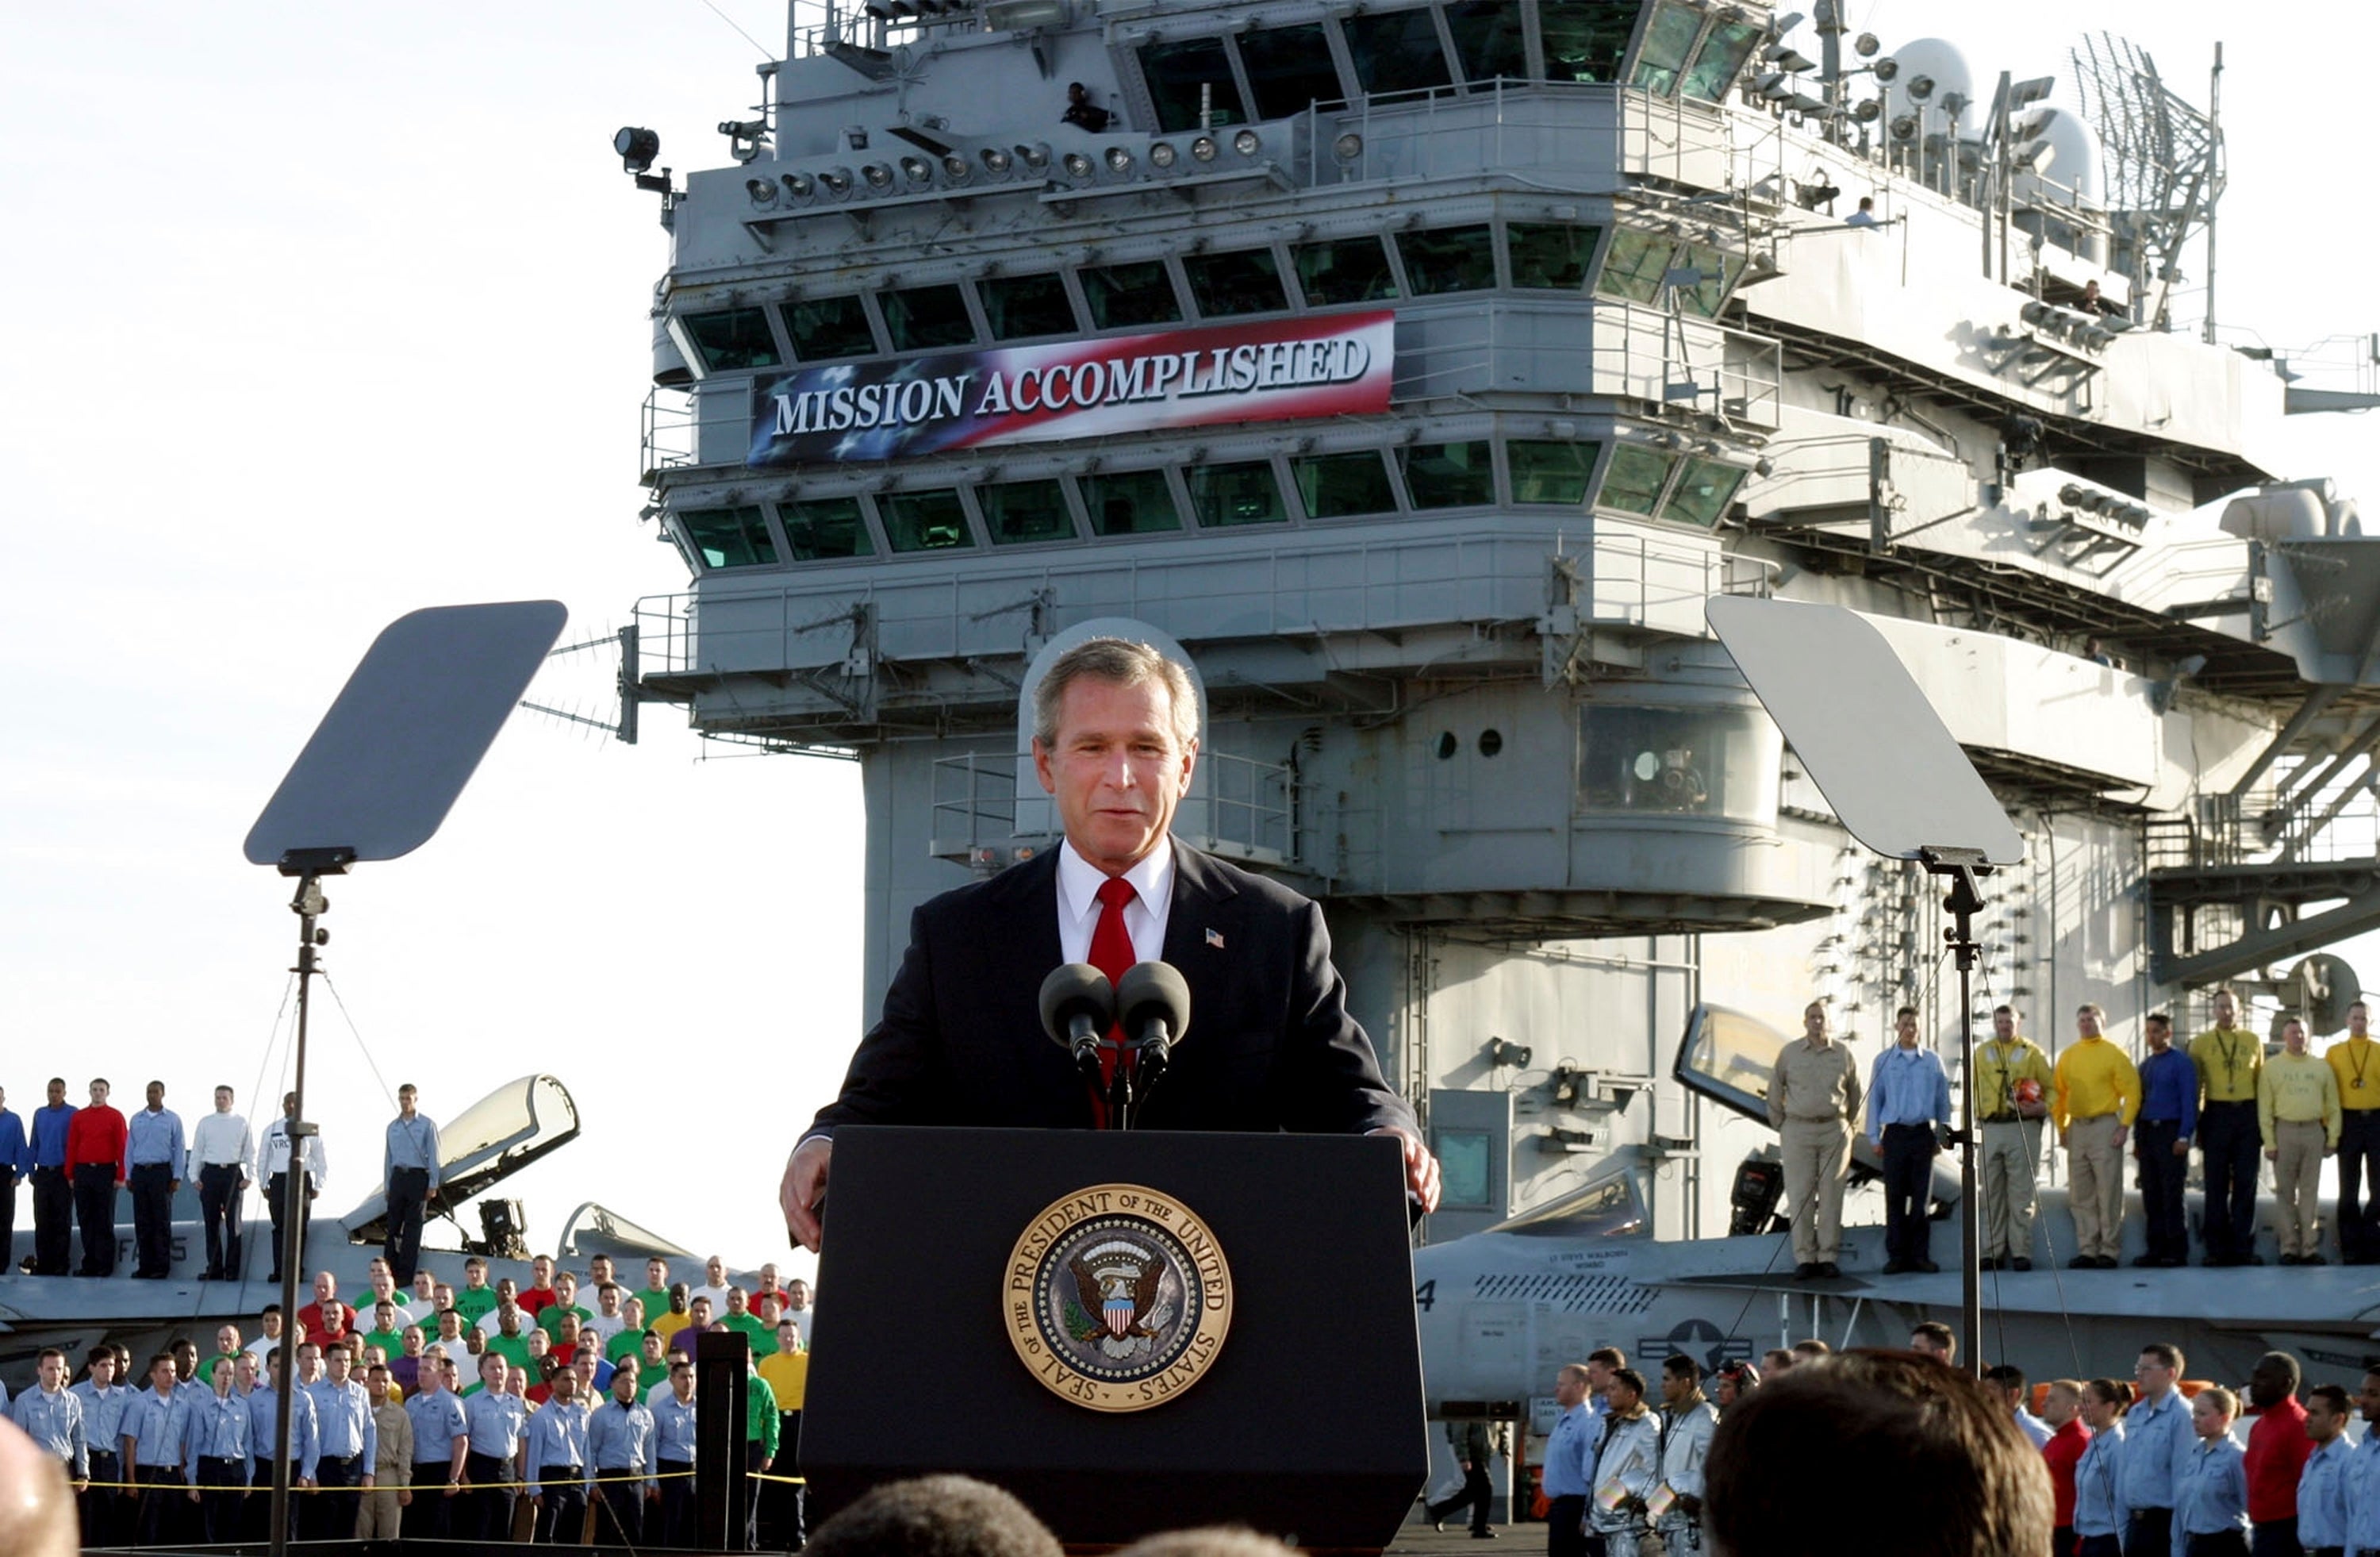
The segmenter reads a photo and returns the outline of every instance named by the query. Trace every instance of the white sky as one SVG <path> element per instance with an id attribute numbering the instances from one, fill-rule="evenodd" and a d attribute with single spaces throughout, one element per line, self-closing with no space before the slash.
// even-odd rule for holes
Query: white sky
<path id="1" fill-rule="evenodd" d="M 240 838 L 350 667 L 386 621 L 425 604 L 552 595 L 572 608 L 572 639 L 616 627 L 636 598 L 683 588 L 683 569 L 637 517 L 638 407 L 649 380 L 649 288 L 667 262 L 651 197 L 632 190 L 608 144 L 621 124 L 652 126 L 679 173 L 725 161 L 715 122 L 747 115 L 759 53 L 699 0 L 366 8 L 229 0 L 203 7 L 91 3 L 16 9 L 0 69 L 0 284 L 16 305 L 0 358 L 0 457 L 12 480 L 0 541 L 0 1084 L 21 1111 L 49 1074 L 165 1082 L 187 1118 L 222 1079 L 252 1102 L 295 938 L 285 882 L 241 861 Z M 825 761 L 702 756 L 674 710 L 650 707 L 638 748 L 539 719 L 516 720 L 439 837 L 415 856 L 333 883 L 328 965 L 387 1085 L 415 1080 L 432 1116 L 449 1116 L 495 1082 L 540 1068 L 562 1076 L 582 1107 L 583 1141 L 515 1182 L 540 1245 L 588 1198 L 740 1266 L 783 1255 L 772 1186 L 795 1127 L 832 1091 L 857 1031 L 861 833 L 856 769 Z M 2363 188 L 2371 120 L 2336 62 L 2371 58 L 2380 24 L 2360 5 L 2291 6 L 2287 27 L 2252 27 L 2237 6 L 2002 3 L 1980 24 L 1949 4 L 1852 5 L 1852 20 L 1895 43 L 1937 31 L 1968 41 L 1979 72 L 2059 73 L 2078 19 L 2134 35 L 2194 102 L 2217 33 L 2228 30 L 2223 314 L 2283 347 L 2380 327 L 2380 213 Z M 390 1103 L 330 1002 L 316 1023 L 311 1075 L 341 1209 L 363 1192 Z M 2380 505 L 2380 460 L 2359 421 L 2316 417 L 2289 430 L 2289 475 L 2330 474 Z M 720 0 L 744 30 L 777 48 L 784 18 L 757 0 Z"/>

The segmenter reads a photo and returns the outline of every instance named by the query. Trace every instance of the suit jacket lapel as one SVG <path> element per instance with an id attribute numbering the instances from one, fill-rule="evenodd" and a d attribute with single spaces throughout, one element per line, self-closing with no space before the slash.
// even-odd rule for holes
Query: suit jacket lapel
<path id="1" fill-rule="evenodd" d="M 1236 888 L 1214 870 L 1208 857 L 1176 841 L 1174 882 L 1162 956 L 1186 976 L 1209 944 L 1206 936 L 1217 930 L 1219 919 L 1231 915 L 1230 900 L 1236 896 Z"/>

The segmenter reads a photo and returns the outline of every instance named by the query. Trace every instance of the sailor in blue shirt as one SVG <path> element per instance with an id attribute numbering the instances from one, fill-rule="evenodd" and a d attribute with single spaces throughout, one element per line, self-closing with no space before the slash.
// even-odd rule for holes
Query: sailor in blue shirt
<path id="1" fill-rule="evenodd" d="M 387 1125 L 384 1156 L 386 1232 L 383 1254 L 396 1285 L 402 1288 L 412 1284 L 419 1258 L 420 1233 L 428 1198 L 440 1188 L 440 1143 L 436 1123 L 416 1111 L 417 1089 L 408 1082 L 398 1089 L 399 1115 Z"/>
<path id="2" fill-rule="evenodd" d="M 598 1542 L 637 1548 L 645 1544 L 645 1504 L 659 1494 L 656 1481 L 657 1433 L 652 1411 L 642 1403 L 638 1368 L 633 1359 L 625 1359 L 615 1369 L 611 1398 L 590 1414 L 588 1431 L 589 1460 L 597 1478 L 597 1494 L 604 1512 L 599 1518 Z M 641 1483 L 628 1478 L 640 1473 L 647 1478 Z"/>
<path id="3" fill-rule="evenodd" d="M 2370 1557 L 2380 1552 L 2380 1368 L 2365 1372 L 2355 1403 L 2366 1430 L 2345 1466 L 2349 1524 L 2347 1545 L 2348 1557 Z"/>
<path id="4" fill-rule="evenodd" d="M 480 1357 L 481 1390 L 464 1401 L 467 1425 L 466 1478 L 475 1490 L 464 1495 L 468 1506 L 456 1512 L 449 1533 L 454 1539 L 509 1541 L 515 1494 L 507 1484 L 520 1480 L 520 1454 L 526 1429 L 527 1402 L 506 1391 L 507 1359 L 491 1351 Z"/>
<path id="5" fill-rule="evenodd" d="M 180 1393 L 195 1397 L 190 1410 L 185 1466 L 192 1488 L 200 1490 L 200 1512 L 207 1543 L 237 1541 L 240 1511 L 249 1478 L 251 1419 L 246 1402 L 232 1393 L 233 1372 L 228 1367 L 217 1367 L 210 1393 L 188 1387 Z"/>
<path id="6" fill-rule="evenodd" d="M 121 1474 L 120 1441 L 122 1418 L 136 1392 L 129 1384 L 115 1381 L 114 1350 L 103 1344 L 91 1348 L 87 1356 L 91 1376 L 68 1389 L 81 1403 L 91 1481 L 99 1485 L 81 1497 L 83 1543 L 91 1549 L 128 1543 L 130 1535 L 123 1517 L 130 1507 L 114 1485 L 125 1479 Z"/>
<path id="7" fill-rule="evenodd" d="M 1896 1015 L 1897 1043 L 1878 1055 L 1872 1068 L 1866 1122 L 1868 1138 L 1882 1150 L 1887 1207 L 1887 1275 L 1939 1269 L 1930 1259 L 1928 1214 L 1933 1159 L 1938 1148 L 1937 1129 L 1952 1124 L 1947 1075 L 1939 1056 L 1918 1043 L 1918 1014 L 1913 1006 L 1903 1006 Z"/>
<path id="8" fill-rule="evenodd" d="M 1554 1394 L 1562 1413 L 1548 1441 L 1539 1485 L 1549 1501 L 1548 1549 L 1550 1557 L 1582 1557 L 1588 1548 L 1584 1523 L 1589 1491 L 1589 1467 L 1597 1438 L 1596 1416 L 1586 1405 L 1590 1379 L 1585 1367 L 1566 1366 L 1557 1375 Z"/>
<path id="9" fill-rule="evenodd" d="M 350 1358 L 346 1346 L 334 1346 L 324 1356 L 327 1377 L 302 1387 L 311 1395 L 315 1409 L 318 1450 L 314 1480 L 322 1490 L 307 1501 L 311 1506 L 305 1539 L 352 1539 L 364 1491 L 373 1487 L 378 1431 L 371 1404 L 364 1386 L 350 1377 Z"/>
<path id="10" fill-rule="evenodd" d="M 176 1387 L 176 1365 L 169 1352 L 152 1356 L 150 1370 L 151 1386 L 127 1404 L 119 1429 L 124 1478 L 140 1488 L 139 1539 L 141 1545 L 158 1545 L 174 1535 L 178 1519 L 173 1502 L 187 1490 L 184 1469 L 191 1395 Z"/>
<path id="11" fill-rule="evenodd" d="M 136 1279 L 164 1280 L 169 1278 L 171 1262 L 171 1203 L 187 1159 L 187 1135 L 177 1115 L 164 1107 L 165 1089 L 163 1082 L 152 1080 L 146 1088 L 147 1107 L 129 1116 L 126 1159 L 127 1181 L 131 1188 L 135 1226 Z"/>
<path id="12" fill-rule="evenodd" d="M 275 1345 L 266 1355 L 267 1383 L 256 1385 L 243 1398 L 250 1417 L 251 1485 L 264 1489 L 272 1486 L 277 1444 L 277 1413 L 283 1376 L 282 1349 Z M 311 1487 L 315 1480 L 319 1453 L 319 1439 L 313 1398 L 301 1387 L 291 1394 L 291 1487 Z M 259 1542 L 269 1539 L 270 1500 L 251 1495 L 244 1510 L 243 1539 Z"/>
<path id="13" fill-rule="evenodd" d="M 5 1106 L 6 1091 L 0 1089 L 0 1260 L 13 1266 L 13 1259 L 6 1259 L 12 1247 L 16 1198 L 15 1186 L 19 1176 L 30 1174 L 33 1166 L 30 1144 L 20 1116 Z"/>
<path id="14" fill-rule="evenodd" d="M 2094 1433 L 2075 1468 L 2075 1503 L 2072 1527 L 2077 1539 L 2076 1557 L 2120 1557 L 2122 1538 L 2128 1524 L 2128 1511 L 2118 1497 L 2118 1464 L 2127 1431 L 2119 1402 L 2085 1386 L 2082 1395 L 2082 1417 Z"/>
<path id="15" fill-rule="evenodd" d="M 2126 1438 L 2117 1463 L 2117 1492 L 2130 1521 L 2124 1544 L 2126 1551 L 2151 1551 L 2170 1540 L 2178 1471 L 2193 1441 L 2185 1402 L 2175 1387 L 2185 1360 L 2178 1348 L 2155 1342 L 2142 1351 L 2134 1374 L 2142 1396 L 2126 1416 Z"/>
<path id="16" fill-rule="evenodd" d="M 452 1490 L 462 1482 L 468 1429 L 465 1407 L 455 1393 L 446 1388 L 443 1368 L 427 1362 L 419 1371 L 419 1392 L 403 1403 L 413 1431 L 411 1479 L 412 1502 L 404 1509 L 402 1535 L 407 1539 L 449 1539 L 458 1492 Z"/>
<path id="17" fill-rule="evenodd" d="M 537 1510 L 533 1539 L 540 1544 L 552 1544 L 559 1539 L 574 1545 L 584 1519 L 589 1486 L 589 1408 L 578 1397 L 579 1380 L 575 1372 L 565 1370 L 553 1376 L 549 1402 L 530 1418 L 527 1431 L 525 1458 L 532 1486 L 532 1502 Z"/>
<path id="18" fill-rule="evenodd" d="M 659 1544 L 671 1549 L 689 1549 L 698 1539 L 692 1474 L 696 1450 L 697 1413 L 693 1363 L 674 1358 L 669 1366 L 669 1393 L 651 1405 L 655 1435 L 655 1468 L 660 1480 L 661 1530 L 647 1529 L 648 1538 L 658 1537 Z"/>
<path id="19" fill-rule="evenodd" d="M 2170 1020 L 2159 1012 L 2145 1018 L 2144 1028 L 2151 1052 L 2139 1067 L 2143 1095 L 2134 1131 L 2133 1149 L 2140 1169 L 2147 1248 L 2133 1263 L 2153 1268 L 2175 1268 L 2188 1264 L 2188 1237 L 2182 1198 L 2191 1147 L 2198 1123 L 2200 1077 L 2191 1056 L 2170 1046 Z"/>
<path id="20" fill-rule="evenodd" d="M 33 1197 L 35 1275 L 68 1275 L 69 1232 L 73 1212 L 72 1187 L 66 1159 L 68 1127 L 76 1109 L 64 1101 L 67 1088 L 63 1078 L 52 1077 L 47 1085 L 48 1103 L 32 1113 L 27 1170 L 33 1180 Z M 108 1448 L 113 1458 L 113 1440 Z"/>
<path id="21" fill-rule="evenodd" d="M 2305 1431 L 2315 1447 L 2301 1469 L 2297 1496 L 2297 1541 L 2307 1552 L 2343 1550 L 2349 1539 L 2349 1466 L 2352 1448 L 2344 1431 L 2350 1410 L 2346 1392 L 2340 1386 L 2325 1384 L 2313 1388 L 2307 1395 Z"/>
<path id="22" fill-rule="evenodd" d="M 2237 1398 L 2228 1390 L 2214 1385 L 2201 1392 L 2192 1402 L 2192 1420 L 2195 1440 L 2177 1478 L 2171 1548 L 2175 1557 L 2248 1557 L 2244 1449 L 2228 1431 L 2237 1410 Z"/>
<path id="23" fill-rule="evenodd" d="M 10 1411 L 12 1421 L 44 1452 L 65 1464 L 72 1480 L 80 1485 L 89 1478 L 89 1448 L 81 1400 L 66 1388 L 67 1365 L 64 1353 L 56 1348 L 45 1348 L 38 1357 L 39 1386 L 16 1397 Z"/>

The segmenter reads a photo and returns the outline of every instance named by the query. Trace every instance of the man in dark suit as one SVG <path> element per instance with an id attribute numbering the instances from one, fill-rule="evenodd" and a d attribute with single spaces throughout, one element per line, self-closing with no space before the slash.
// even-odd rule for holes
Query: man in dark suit
<path id="1" fill-rule="evenodd" d="M 1385 1083 L 1369 1039 L 1349 1015 L 1319 906 L 1284 887 L 1172 842 L 1167 829 L 1196 767 L 1197 702 L 1185 671 L 1146 645 L 1102 638 L 1075 646 L 1052 663 L 1036 691 L 1033 748 L 1038 774 L 1064 824 L 1064 845 L 990 879 L 941 895 L 915 912 L 910 943 L 876 1025 L 856 1050 L 839 1098 L 824 1109 L 791 1155 L 780 1191 L 791 1237 L 816 1251 L 833 1130 L 844 1124 L 972 1125 L 1082 1129 L 1103 1123 L 1104 1105 L 1063 1052 L 1042 1037 L 1038 995 L 1046 974 L 1065 962 L 1087 962 L 1114 977 L 1136 960 L 1165 960 L 1181 971 L 1192 992 L 1187 1036 L 1134 1114 L 1139 1128 L 1394 1134 L 1402 1139 L 1409 1186 L 1426 1210 L 1436 1209 L 1439 1175 L 1408 1104 Z"/>

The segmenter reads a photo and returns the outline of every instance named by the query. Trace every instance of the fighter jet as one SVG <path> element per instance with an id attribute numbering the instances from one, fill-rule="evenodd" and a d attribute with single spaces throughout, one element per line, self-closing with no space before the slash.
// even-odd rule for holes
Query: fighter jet
<path id="1" fill-rule="evenodd" d="M 1949 1153 L 1938 1161 L 1932 1192 L 1937 1274 L 1884 1275 L 1883 1226 L 1846 1227 L 1841 1278 L 1800 1283 L 1778 1205 L 1782 1179 L 1773 1147 L 1760 1148 L 1737 1169 L 1728 1236 L 1656 1242 L 1649 1219 L 1651 1161 L 1641 1147 L 1614 1152 L 1578 1190 L 1475 1235 L 1419 1249 L 1414 1258 L 1426 1391 L 1433 1417 L 1528 1418 L 1531 1402 L 1549 1397 L 1556 1370 L 1600 1346 L 1615 1345 L 1649 1370 L 1673 1352 L 1690 1355 L 1707 1370 L 1810 1337 L 1840 1346 L 1901 1346 L 1926 1319 L 1960 1326 L 1958 1182 Z M 2128 1194 L 2124 1263 L 2117 1271 L 2065 1270 L 2074 1234 L 2065 1189 L 2041 1191 L 2033 1271 L 1983 1273 L 1983 1354 L 2022 1366 L 2032 1377 L 2129 1378 L 2143 1343 L 2160 1339 L 2181 1346 L 2192 1378 L 2243 1381 L 2260 1354 L 2278 1348 L 2300 1356 L 2313 1380 L 2357 1383 L 2363 1367 L 2380 1361 L 2380 1270 L 2358 1267 L 2278 1268 L 2270 1230 L 2259 1234 L 2265 1266 L 2221 1270 L 2132 1268 L 2144 1245 L 2138 1194 Z M 1764 1124 L 1769 1067 L 1787 1036 L 1743 1014 L 1707 1004 L 1694 1011 L 1672 1073 L 1698 1094 Z M 1881 1162 L 1862 1137 L 1853 1152 L 1854 1179 L 1881 1174 Z M 2187 1196 L 2193 1244 L 2204 1198 Z"/>
<path id="2" fill-rule="evenodd" d="M 34 1240 L 29 1218 L 19 1217 L 0 1284 L 0 1378 L 12 1391 L 30 1385 L 41 1349 L 59 1345 L 73 1359 L 102 1340 L 122 1341 L 140 1359 L 184 1334 L 206 1345 L 222 1322 L 237 1323 L 244 1337 L 255 1336 L 263 1306 L 280 1301 L 279 1284 L 269 1283 L 272 1229 L 258 1192 L 247 1196 L 244 1208 L 258 1211 L 244 1225 L 243 1280 L 203 1283 L 204 1242 L 195 1187 L 186 1182 L 174 1203 L 171 1277 L 164 1282 L 133 1282 L 128 1197 L 120 1197 L 116 1278 L 92 1279 L 23 1274 Z M 441 1127 L 443 1191 L 424 1240 L 451 1246 L 424 1248 L 420 1266 L 461 1289 L 464 1259 L 473 1253 L 488 1259 L 490 1286 L 508 1275 L 527 1288 L 531 1271 L 524 1214 L 517 1200 L 477 1198 L 477 1235 L 462 1227 L 457 1209 L 578 1137 L 578 1110 L 561 1080 L 539 1074 L 506 1083 Z M 368 1266 L 385 1240 L 385 1197 L 378 1186 L 345 1215 L 323 1215 L 319 1201 L 307 1235 L 308 1271 L 331 1271 L 346 1301 L 369 1291 Z M 566 1264 L 608 1252 L 625 1270 L 639 1271 L 644 1259 L 692 1259 L 687 1250 L 590 1201 L 570 1212 L 551 1247 Z"/>

